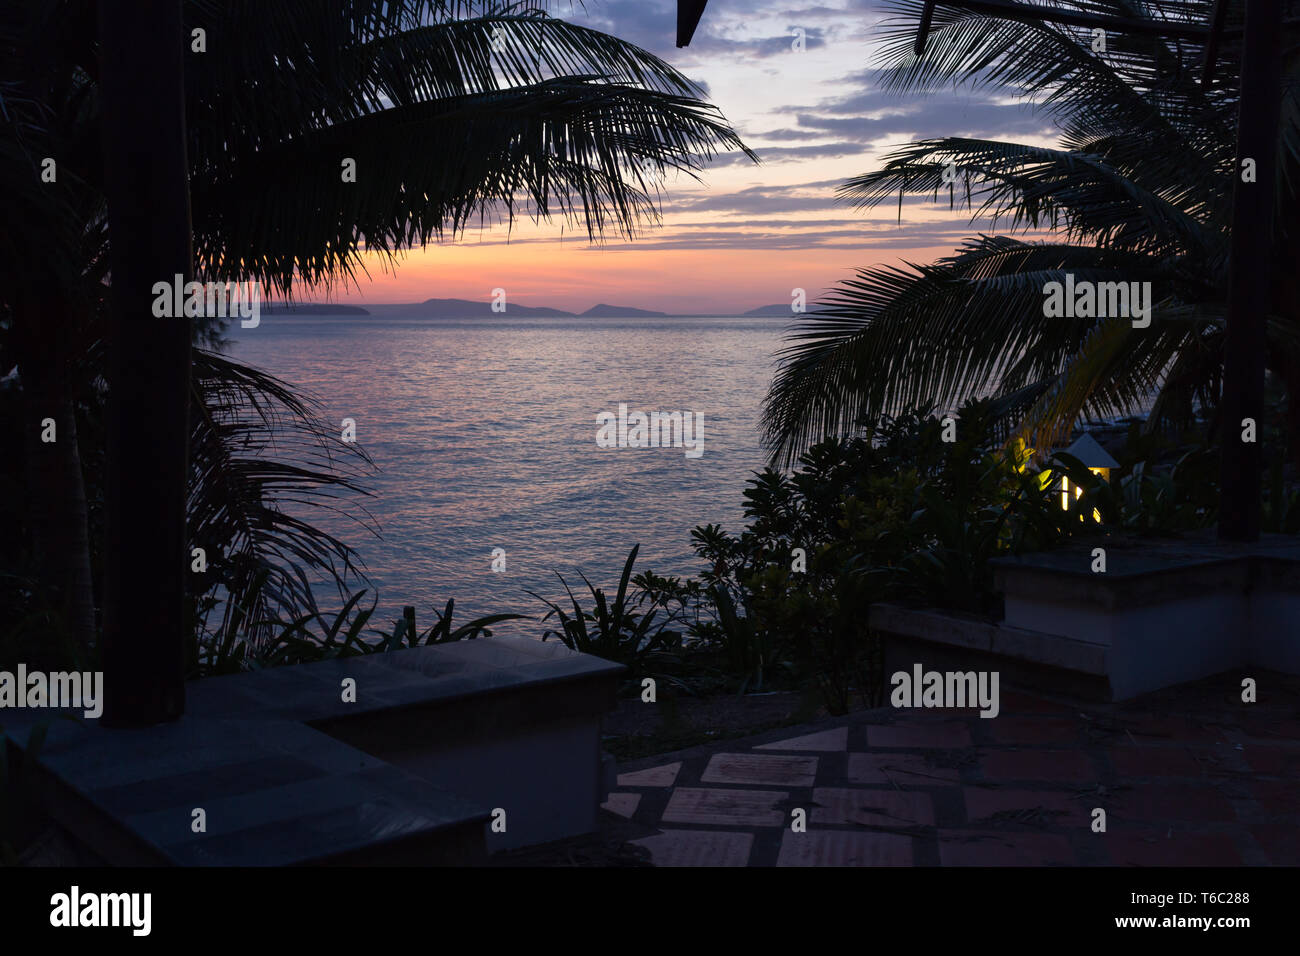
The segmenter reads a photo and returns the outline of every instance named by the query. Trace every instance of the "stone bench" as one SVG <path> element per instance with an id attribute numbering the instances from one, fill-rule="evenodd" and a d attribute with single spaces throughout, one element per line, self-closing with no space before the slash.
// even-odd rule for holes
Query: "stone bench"
<path id="1" fill-rule="evenodd" d="M 43 801 L 53 819 L 104 862 L 139 865 L 294 865 L 340 863 L 474 863 L 497 850 L 575 835 L 594 829 L 603 791 L 599 720 L 613 705 L 621 667 L 553 644 L 517 638 L 488 638 L 204 679 L 187 685 L 187 713 L 175 723 L 140 729 L 105 728 L 90 720 L 59 720 L 55 711 L 2 711 L 0 720 L 12 747 L 25 748 L 33 725 L 50 724 L 35 763 Z M 206 832 L 193 832 L 194 810 L 204 811 Z M 504 811 L 505 832 L 490 826 L 494 811 Z M 354 701 L 345 703 L 344 680 L 355 682 Z"/>
<path id="2" fill-rule="evenodd" d="M 923 656 L 926 663 L 967 661 L 970 667 L 1009 667 L 1023 682 L 1117 700 L 1242 668 L 1300 674 L 1300 542 L 1293 536 L 1266 535 L 1259 543 L 1224 544 L 1205 534 L 1163 541 L 1109 539 L 994 560 L 995 580 L 1005 599 L 1004 620 L 992 622 L 934 610 L 878 605 L 871 610 L 871 628 L 890 636 L 885 654 L 888 667 Z M 1106 572 L 1093 572 L 1092 548 L 1106 549 Z"/>

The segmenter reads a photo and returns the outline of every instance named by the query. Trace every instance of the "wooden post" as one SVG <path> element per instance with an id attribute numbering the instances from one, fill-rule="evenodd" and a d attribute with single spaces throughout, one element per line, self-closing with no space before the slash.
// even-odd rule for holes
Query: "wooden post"
<path id="1" fill-rule="evenodd" d="M 1264 408 L 1265 351 L 1265 319 L 1272 306 L 1271 287 L 1277 137 L 1281 87 L 1281 0 L 1247 0 L 1233 195 L 1229 273 L 1229 297 L 1221 410 L 1223 418 L 1219 535 L 1220 540 L 1255 542 L 1260 535 L 1262 458 L 1259 436 Z M 1255 181 L 1242 182 L 1242 160 L 1254 160 Z M 1256 441 L 1242 440 L 1244 418 L 1256 422 Z"/>
<path id="2" fill-rule="evenodd" d="M 185 582 L 189 561 L 185 525 L 188 454 L 191 322 L 183 316 L 153 316 L 154 283 L 191 279 L 192 257 L 185 133 L 183 68 L 188 42 L 184 34 L 180 0 L 103 0 L 98 4 L 105 173 L 111 248 L 106 574 L 103 649 L 105 723 L 117 726 L 153 724 L 179 717 L 184 708 Z"/>
<path id="3" fill-rule="evenodd" d="M 680 48 L 688 46 L 698 25 L 708 0 L 678 0 L 677 9 L 677 33 L 676 46 Z"/>

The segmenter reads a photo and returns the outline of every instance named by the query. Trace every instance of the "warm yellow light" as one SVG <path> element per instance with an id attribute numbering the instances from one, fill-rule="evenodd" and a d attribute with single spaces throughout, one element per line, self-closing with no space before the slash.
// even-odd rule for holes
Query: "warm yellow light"
<path id="1" fill-rule="evenodd" d="M 1109 481 L 1109 468 L 1101 467 L 1091 467 L 1089 470 L 1094 474 L 1099 476 L 1104 481 Z M 1098 510 L 1094 509 L 1093 516 L 1094 522 L 1101 523 L 1101 516 Z"/>
<path id="2" fill-rule="evenodd" d="M 1111 467 L 1118 465 L 1090 435 L 1084 434 L 1065 451 L 1086 467 L 1103 481 L 1109 483 Z M 1060 494 L 1062 509 L 1068 512 L 1070 508 L 1070 491 L 1071 483 L 1065 475 L 1061 475 Z M 1047 488 L 1054 479 L 1050 467 L 1041 474 L 1042 483 L 1040 487 Z M 1074 486 L 1074 499 L 1082 499 L 1083 490 L 1082 486 Z M 1099 509 L 1093 509 L 1093 520 L 1101 524 L 1101 515 Z M 1109 465 L 1088 465 L 1087 461 L 1096 461 L 1109 462 Z"/>
<path id="3" fill-rule="evenodd" d="M 1062 510 L 1069 511 L 1070 484 L 1067 478 L 1063 476 L 1062 480 L 1061 500 Z M 1092 468 L 1089 470 L 1106 480 L 1106 476 L 1104 473 L 1109 469 L 1102 469 Z M 1082 498 L 1082 487 L 1076 485 L 1074 488 L 1074 496 L 1076 500 Z M 1096 523 L 1101 523 L 1101 516 L 1099 510 L 1094 509 L 1093 514 L 1093 518 Z"/>

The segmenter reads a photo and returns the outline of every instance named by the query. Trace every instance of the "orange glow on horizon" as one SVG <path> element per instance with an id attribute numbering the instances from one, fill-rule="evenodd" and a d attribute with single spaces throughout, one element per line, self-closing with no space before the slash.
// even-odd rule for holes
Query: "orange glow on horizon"
<path id="1" fill-rule="evenodd" d="M 303 300 L 348 303 L 409 303 L 431 298 L 457 298 L 490 302 L 493 288 L 505 288 L 509 302 L 580 312 L 601 303 L 681 314 L 734 314 L 762 306 L 790 302 L 792 288 L 803 288 L 810 304 L 841 280 L 851 278 L 856 270 L 903 259 L 926 262 L 951 253 L 951 247 L 896 249 L 638 249 L 635 244 L 599 248 L 580 241 L 565 243 L 551 241 L 510 244 L 443 244 L 410 251 L 393 270 L 375 256 L 367 263 L 371 279 L 360 276 L 360 285 L 328 296 L 305 294 Z"/>

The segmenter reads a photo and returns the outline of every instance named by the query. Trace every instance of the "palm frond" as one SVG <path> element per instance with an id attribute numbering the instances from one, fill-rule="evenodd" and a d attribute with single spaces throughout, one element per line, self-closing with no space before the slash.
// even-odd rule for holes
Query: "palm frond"
<path id="1" fill-rule="evenodd" d="M 365 579 L 354 548 L 302 517 L 306 509 L 331 511 L 377 533 L 373 519 L 357 500 L 366 493 L 359 480 L 373 467 L 369 457 L 355 444 L 345 444 L 319 418 L 316 405 L 274 377 L 211 352 L 195 348 L 191 421 L 191 472 L 187 524 L 192 547 L 204 548 L 208 573 L 190 576 L 197 597 L 212 595 L 224 602 L 220 623 L 210 630 L 208 640 L 241 641 L 252 649 L 271 634 L 275 619 L 320 614 L 315 591 L 322 579 L 331 582 L 343 596 L 353 579 Z"/>
<path id="2" fill-rule="evenodd" d="M 948 187 L 950 201 L 972 211 L 972 216 L 1011 220 L 1011 228 L 1052 226 L 1073 242 L 1126 249 L 1157 255 L 1221 255 L 1227 241 L 1220 224 L 1200 221 L 1174 203 L 1142 186 L 1095 155 L 1013 143 L 954 137 L 914 142 L 887 155 L 880 170 L 846 181 L 837 192 L 860 208 L 871 208 L 896 193 L 940 194 L 944 189 L 944 171 L 951 166 L 963 177 L 959 188 Z"/>
<path id="3" fill-rule="evenodd" d="M 893 15 L 884 32 L 879 80 L 889 91 L 921 93 L 958 81 L 1010 91 L 1038 105 L 1060 129 L 1061 146 L 1051 148 L 958 137 L 920 141 L 895 151 L 878 170 L 846 182 L 839 193 L 860 207 L 872 207 L 895 195 L 909 194 L 928 194 L 1015 230 L 1046 229 L 1051 241 L 1031 244 L 1005 237 L 968 239 L 956 255 L 930 266 L 876 267 L 842 283 L 825 298 L 825 309 L 796 325 L 764 408 L 765 438 L 775 457 L 787 462 L 822 436 L 851 432 L 862 420 L 926 405 L 954 408 L 972 398 L 992 397 L 998 416 L 1039 445 L 1053 445 L 1082 416 L 1150 411 L 1149 428 L 1188 419 L 1194 404 L 1211 411 L 1216 400 L 1226 286 L 1229 202 L 1239 173 L 1234 153 L 1237 94 L 1234 85 L 1199 83 L 1200 43 L 1110 30 L 1104 50 L 1094 50 L 1092 30 L 937 6 L 925 56 L 912 49 L 925 0 L 886 0 Z M 1043 311 L 1045 284 L 1068 275 L 1081 282 L 1151 282 L 1156 305 L 1151 326 L 1135 329 L 1127 318 L 1049 319 Z M 1278 236 L 1291 236 L 1300 188 L 1300 54 L 1290 49 L 1279 144 Z M 1203 23 L 1211 5 L 1203 0 L 1063 0 L 1070 9 L 1153 21 Z M 1290 347 L 1296 295 L 1283 284 L 1268 336 L 1272 368 Z M 1220 70 L 1236 76 L 1241 44 L 1230 34 L 1219 51 Z M 1229 24 L 1240 24 L 1240 6 L 1230 11 Z"/>
<path id="4" fill-rule="evenodd" d="M 287 295 L 295 278 L 313 285 L 360 267 L 364 251 L 395 256 L 400 249 L 456 235 L 473 221 L 513 220 L 521 211 L 537 219 L 557 217 L 584 226 L 593 238 L 613 227 L 629 234 L 658 215 L 648 180 L 669 167 L 692 172 L 714 146 L 731 142 L 735 137 L 706 107 L 688 98 L 580 78 L 555 80 L 527 88 L 410 105 L 359 118 L 303 140 L 264 150 L 233 163 L 222 179 L 195 184 L 193 194 L 197 255 L 207 274 L 259 280 Z M 344 156 L 356 160 L 357 182 L 342 183 L 339 166 Z"/>
<path id="5" fill-rule="evenodd" d="M 884 87 L 896 91 L 926 90 L 957 80 L 1013 90 L 1041 105 L 1074 135 L 1139 129 L 1171 150 L 1179 148 L 1202 158 L 1217 136 L 1216 151 L 1232 142 L 1234 115 L 1214 109 L 1222 94 L 1202 89 L 1195 80 L 1201 51 L 1198 44 L 1178 43 L 1140 34 L 1108 35 L 1105 55 L 1092 53 L 1090 29 L 1041 22 L 1027 23 L 978 12 L 936 7 L 926 53 L 918 59 L 911 48 L 925 0 L 887 0 L 885 7 L 891 14 L 882 28 L 881 58 Z M 1210 5 L 1199 0 L 1139 8 L 1122 0 L 1065 3 L 1088 12 L 1152 19 L 1167 13 L 1170 20 L 1204 23 Z M 1220 50 L 1221 68 L 1232 76 L 1235 59 L 1231 43 Z"/>
<path id="6" fill-rule="evenodd" d="M 852 432 L 860 421 L 928 405 L 954 409 L 970 398 L 1003 397 L 1058 378 L 1091 335 L 1098 319 L 1049 317 L 1044 314 L 1044 286 L 1073 274 L 1077 281 L 1150 281 L 1155 299 L 1167 298 L 1184 278 L 1158 258 L 1132 252 L 1056 243 L 1030 243 L 1008 237 L 983 236 L 966 241 L 956 254 L 931 265 L 884 266 L 862 271 L 840 284 L 792 330 L 764 408 L 765 439 L 775 459 L 786 464 L 825 436 Z M 1116 395 L 1131 401 L 1132 390 Z"/>
<path id="7" fill-rule="evenodd" d="M 535 4 L 417 4 L 383 28 L 359 35 L 327 13 L 322 23 L 288 35 L 260 34 L 240 56 L 194 78 L 190 92 L 196 254 L 206 277 L 253 279 L 287 296 L 297 280 L 310 286 L 353 279 L 370 251 L 389 261 L 409 246 L 456 236 L 470 223 L 511 222 L 517 214 L 565 221 L 598 240 L 611 231 L 628 237 L 658 218 L 656 183 L 670 170 L 693 175 L 717 152 L 738 150 L 754 158 L 716 108 L 701 101 L 702 90 L 663 60 L 615 37 L 548 16 Z M 218 44 L 242 24 L 238 8 L 210 22 Z M 342 159 L 356 161 L 356 182 L 342 182 Z M 270 4 L 272 18 L 298 10 L 298 3 Z M 483 15 L 459 20 L 470 9 Z"/>

